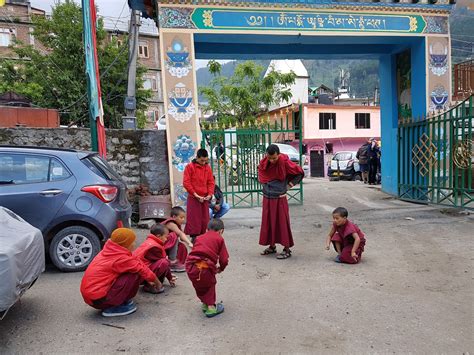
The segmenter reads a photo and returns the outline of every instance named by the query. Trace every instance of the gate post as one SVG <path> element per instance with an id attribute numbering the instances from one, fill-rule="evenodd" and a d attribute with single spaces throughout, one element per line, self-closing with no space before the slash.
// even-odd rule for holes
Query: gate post
<path id="1" fill-rule="evenodd" d="M 187 194 L 182 185 L 184 168 L 193 158 L 199 146 L 200 138 L 200 131 L 198 114 L 197 87 L 195 69 L 194 38 L 192 33 L 181 30 L 174 30 L 160 29 L 160 43 L 162 72 L 163 92 L 166 120 L 171 199 L 173 205 L 185 205 Z"/>
<path id="2" fill-rule="evenodd" d="M 426 47 L 427 79 L 427 106 L 428 112 L 443 111 L 447 110 L 451 104 L 452 93 L 451 72 L 451 47 L 449 33 L 445 36 L 430 36 L 426 37 Z"/>

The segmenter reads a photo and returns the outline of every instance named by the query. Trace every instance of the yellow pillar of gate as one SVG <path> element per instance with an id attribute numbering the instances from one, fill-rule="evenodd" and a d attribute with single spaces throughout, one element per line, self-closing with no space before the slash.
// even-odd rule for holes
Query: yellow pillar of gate
<path id="1" fill-rule="evenodd" d="M 196 77 L 193 34 L 182 30 L 172 30 L 160 29 L 160 36 L 162 75 L 165 111 L 167 126 L 167 138 L 170 180 L 171 201 L 173 205 L 184 205 L 186 200 L 186 193 L 182 185 L 184 168 L 194 157 L 200 141 L 200 130 L 199 126 Z"/>

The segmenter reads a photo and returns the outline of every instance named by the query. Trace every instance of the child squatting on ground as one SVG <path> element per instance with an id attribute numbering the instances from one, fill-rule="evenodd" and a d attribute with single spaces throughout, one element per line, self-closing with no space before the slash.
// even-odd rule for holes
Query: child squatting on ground
<path id="1" fill-rule="evenodd" d="M 170 266 L 170 261 L 169 261 L 164 247 L 168 239 L 169 231 L 166 226 L 160 224 L 156 224 L 151 227 L 150 233 L 145 240 L 132 254 L 141 260 L 141 261 L 153 271 L 161 283 L 155 287 L 145 284 L 143 288 L 143 291 L 155 294 L 161 293 L 165 290 L 162 284 L 165 278 L 167 279 L 171 287 L 175 287 L 177 278 L 171 273 Z"/>
<path id="2" fill-rule="evenodd" d="M 216 304 L 216 274 L 223 272 L 228 264 L 229 255 L 225 243 L 223 236 L 224 230 L 224 223 L 219 219 L 212 219 L 208 225 L 208 231 L 202 235 L 197 237 L 193 249 L 189 255 L 186 262 L 186 269 L 188 276 L 192 283 L 198 297 L 202 303 L 202 310 L 207 317 L 213 317 L 223 312 L 224 308 L 222 303 Z"/>
<path id="3" fill-rule="evenodd" d="M 121 316 L 130 314 L 136 311 L 137 307 L 132 300 L 138 292 L 139 287 L 143 280 L 147 281 L 150 288 L 161 288 L 161 283 L 153 271 L 151 270 L 132 253 L 135 247 L 136 234 L 130 229 L 126 228 L 118 228 L 112 232 L 109 240 L 105 243 L 104 247 L 92 261 L 85 272 L 81 283 L 80 291 L 85 302 L 92 307 L 103 311 L 102 315 L 108 317 Z"/>
<path id="4" fill-rule="evenodd" d="M 336 262 L 341 263 L 356 264 L 360 262 L 366 241 L 364 235 L 357 225 L 348 220 L 348 210 L 342 207 L 338 207 L 332 212 L 333 221 L 333 225 L 328 235 L 326 243 L 326 249 L 330 250 L 331 242 L 339 255 L 335 258 Z"/>
<path id="5" fill-rule="evenodd" d="M 161 224 L 167 227 L 170 233 L 164 246 L 170 262 L 170 267 L 172 272 L 176 272 L 178 273 L 186 271 L 184 263 L 185 263 L 188 254 L 185 244 L 190 248 L 193 248 L 193 244 L 187 235 L 182 231 L 182 227 L 186 222 L 186 213 L 184 209 L 178 206 L 171 209 L 170 218 L 162 222 Z"/>

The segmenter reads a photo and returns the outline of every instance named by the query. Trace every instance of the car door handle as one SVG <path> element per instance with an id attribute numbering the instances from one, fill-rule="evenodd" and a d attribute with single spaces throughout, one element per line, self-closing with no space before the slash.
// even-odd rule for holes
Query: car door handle
<path id="1" fill-rule="evenodd" d="M 62 193 L 63 191 L 59 189 L 51 189 L 49 190 L 44 190 L 40 192 L 41 195 L 46 196 L 55 196 Z"/>

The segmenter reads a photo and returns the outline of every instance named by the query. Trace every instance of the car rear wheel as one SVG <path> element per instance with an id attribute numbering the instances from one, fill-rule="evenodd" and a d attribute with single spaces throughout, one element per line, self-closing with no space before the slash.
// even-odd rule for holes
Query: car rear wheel
<path id="1" fill-rule="evenodd" d="M 98 253 L 100 250 L 100 242 L 97 234 L 90 229 L 82 226 L 72 226 L 61 230 L 54 236 L 51 242 L 49 250 L 50 256 L 53 263 L 60 271 L 73 272 L 85 270 L 92 260 Z"/>

